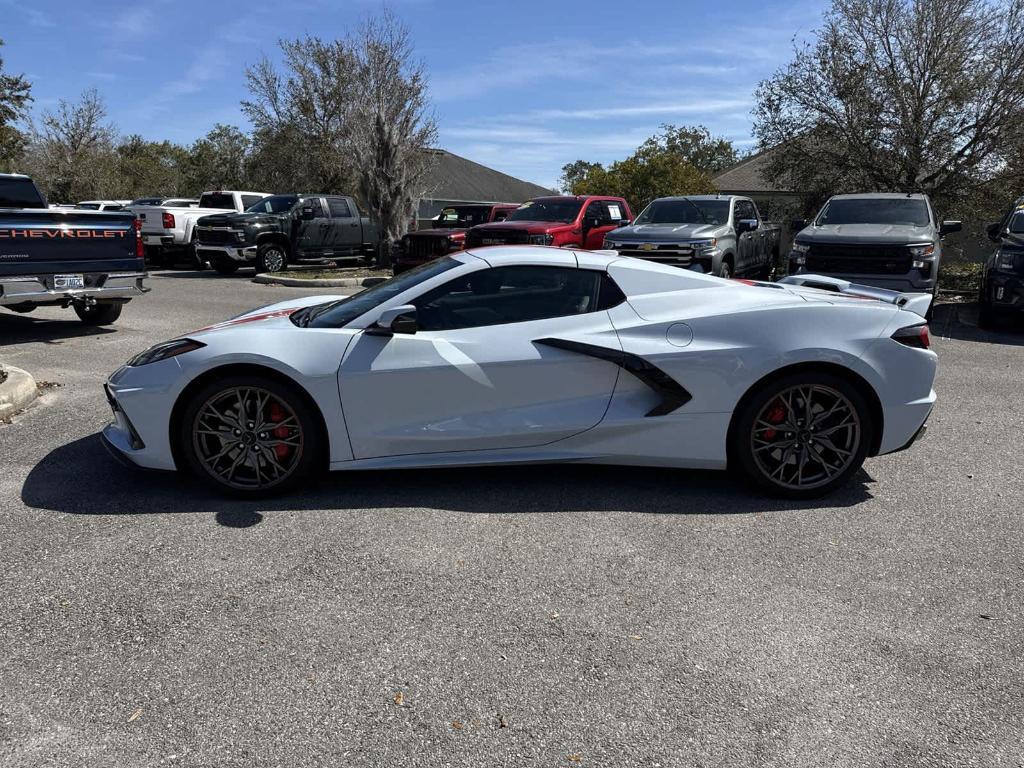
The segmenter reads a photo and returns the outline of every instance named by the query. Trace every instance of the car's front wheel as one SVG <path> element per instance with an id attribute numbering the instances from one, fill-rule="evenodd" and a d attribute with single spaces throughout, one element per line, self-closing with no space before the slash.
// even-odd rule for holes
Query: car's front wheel
<path id="1" fill-rule="evenodd" d="M 813 498 L 827 494 L 842 485 L 862 466 L 874 433 L 874 426 L 867 403 L 857 388 L 845 379 L 828 373 L 800 372 L 764 384 L 747 397 L 737 414 L 730 434 L 729 463 L 755 486 L 770 493 L 791 498 Z"/>
<path id="2" fill-rule="evenodd" d="M 256 376 L 228 376 L 212 382 L 193 394 L 186 404 L 179 427 L 179 450 L 189 467 L 200 479 L 222 492 L 241 497 L 261 497 L 293 488 L 314 472 L 321 447 L 315 411 L 295 388 L 270 377 Z"/>
<path id="3" fill-rule="evenodd" d="M 288 265 L 288 258 L 284 247 L 276 243 L 266 243 L 259 246 L 256 259 L 256 269 L 257 273 L 276 273 L 286 270 Z"/>

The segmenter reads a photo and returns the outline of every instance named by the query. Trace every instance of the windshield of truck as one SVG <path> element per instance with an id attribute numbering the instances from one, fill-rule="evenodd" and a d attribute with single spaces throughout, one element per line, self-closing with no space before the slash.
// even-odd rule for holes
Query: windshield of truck
<path id="1" fill-rule="evenodd" d="M 1010 220 L 1008 228 L 1009 232 L 1013 234 L 1024 234 L 1024 211 L 1014 213 Z"/>
<path id="2" fill-rule="evenodd" d="M 204 193 L 200 198 L 199 207 L 211 209 L 235 210 L 234 196 L 229 193 L 217 192 Z"/>
<path id="3" fill-rule="evenodd" d="M 46 207 L 40 194 L 31 180 L 27 178 L 1 178 L 0 183 L 0 208 L 42 208 Z"/>
<path id="4" fill-rule="evenodd" d="M 830 200 L 822 211 L 816 223 L 819 226 L 829 225 L 860 224 L 927 226 L 930 222 L 928 207 L 924 199 L 917 198 L 843 198 Z"/>
<path id="5" fill-rule="evenodd" d="M 444 209 L 433 224 L 434 228 L 467 228 L 487 222 L 491 210 L 490 206 L 458 206 Z"/>
<path id="6" fill-rule="evenodd" d="M 285 213 L 291 210 L 295 206 L 299 199 L 297 195 L 274 195 L 262 199 L 245 210 L 248 212 L 259 213 Z"/>
<path id="7" fill-rule="evenodd" d="M 447 257 L 443 257 L 425 263 L 344 299 L 303 308 L 290 315 L 291 322 L 300 327 L 341 328 L 364 314 L 394 297 L 440 274 L 461 265 L 460 261 Z"/>
<path id="8" fill-rule="evenodd" d="M 727 223 L 729 216 L 729 200 L 706 200 L 668 199 L 654 201 L 647 206 L 636 219 L 635 224 L 705 224 L 719 225 Z"/>
<path id="9" fill-rule="evenodd" d="M 526 202 L 508 216 L 507 221 L 530 221 L 570 223 L 575 221 L 584 201 L 573 198 L 546 198 Z"/>

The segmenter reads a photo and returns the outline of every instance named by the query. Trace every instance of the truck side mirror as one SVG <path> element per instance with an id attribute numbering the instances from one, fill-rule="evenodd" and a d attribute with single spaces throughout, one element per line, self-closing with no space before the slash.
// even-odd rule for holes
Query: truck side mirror
<path id="1" fill-rule="evenodd" d="M 1000 236 L 1001 222 L 994 222 L 987 225 L 986 230 L 987 235 L 990 240 L 997 243 L 1000 242 Z"/>
<path id="2" fill-rule="evenodd" d="M 802 230 L 807 227 L 809 223 L 807 219 L 793 219 L 790 224 L 791 231 L 796 232 Z"/>
<path id="3" fill-rule="evenodd" d="M 961 231 L 962 229 L 962 222 L 958 220 L 946 220 L 941 223 L 939 232 L 940 236 Z"/>
<path id="4" fill-rule="evenodd" d="M 618 226 L 622 227 L 629 226 L 632 224 L 632 220 L 628 218 L 624 218 L 619 221 Z"/>
<path id="5" fill-rule="evenodd" d="M 374 325 L 366 329 L 367 335 L 384 336 L 391 336 L 395 334 L 414 334 L 418 331 L 417 310 L 414 305 L 402 305 L 383 311 Z"/>
<path id="6" fill-rule="evenodd" d="M 759 223 L 757 219 L 742 219 L 737 222 L 736 227 L 737 234 L 741 234 L 747 232 L 751 232 L 757 230 L 759 226 Z"/>
<path id="7" fill-rule="evenodd" d="M 313 220 L 315 217 L 314 210 L 312 206 L 305 206 L 301 208 L 300 215 L 301 220 Z"/>

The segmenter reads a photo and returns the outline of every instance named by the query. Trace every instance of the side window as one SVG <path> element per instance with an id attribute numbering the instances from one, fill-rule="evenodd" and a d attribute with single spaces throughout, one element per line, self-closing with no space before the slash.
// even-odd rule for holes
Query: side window
<path id="1" fill-rule="evenodd" d="M 735 221 L 746 219 L 752 219 L 756 218 L 754 208 L 751 202 L 746 200 L 738 200 L 735 205 L 735 210 L 734 217 Z"/>
<path id="2" fill-rule="evenodd" d="M 611 223 L 606 204 L 602 201 L 593 201 L 587 207 L 585 215 L 585 221 L 589 222 L 595 219 L 598 221 L 597 226 L 603 226 Z"/>
<path id="3" fill-rule="evenodd" d="M 253 205 L 254 205 L 264 198 L 263 196 L 257 195 L 242 195 L 241 197 L 243 210 L 246 210 Z"/>
<path id="4" fill-rule="evenodd" d="M 609 288 L 608 296 L 602 296 L 602 273 L 584 269 L 540 266 L 511 266 L 480 270 L 458 278 L 425 294 L 412 302 L 417 308 L 417 318 L 420 330 L 433 331 L 480 327 L 583 314 L 604 309 L 607 301 L 615 301 L 617 297 Z"/>
<path id="5" fill-rule="evenodd" d="M 352 218 L 353 214 L 347 201 L 343 198 L 334 197 L 326 198 L 331 218 Z"/>
<path id="6" fill-rule="evenodd" d="M 497 222 L 504 221 L 508 216 L 511 212 L 511 210 L 503 209 L 495 212 L 492 219 L 493 222 Z"/>
<path id="7" fill-rule="evenodd" d="M 310 197 L 302 200 L 301 207 L 312 207 L 314 218 L 321 218 L 325 217 L 324 210 L 321 198 L 317 197 Z"/>

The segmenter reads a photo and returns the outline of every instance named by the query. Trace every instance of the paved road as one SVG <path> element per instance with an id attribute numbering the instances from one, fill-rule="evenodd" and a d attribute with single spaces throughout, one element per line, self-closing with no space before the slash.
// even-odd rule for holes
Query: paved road
<path id="1" fill-rule="evenodd" d="M 244 279 L 165 273 L 153 279 L 154 293 L 129 305 L 115 331 L 88 332 L 61 311 L 0 316 L 0 355 L 59 386 L 0 433 L 4 469 L 0 481 L 0 764 L 14 766 L 610 766 L 1018 766 L 1024 742 L 1024 633 L 1022 629 L 1024 333 L 985 334 L 972 327 L 972 308 L 944 308 L 938 317 L 941 401 L 927 439 L 908 453 L 871 460 L 855 485 L 820 505 L 766 501 L 737 490 L 718 474 L 658 470 L 558 467 L 339 475 L 299 496 L 263 504 L 221 501 L 179 477 L 127 471 L 106 457 L 95 435 L 108 418 L 100 381 L 127 357 L 160 339 L 299 292 L 255 285 Z"/>

